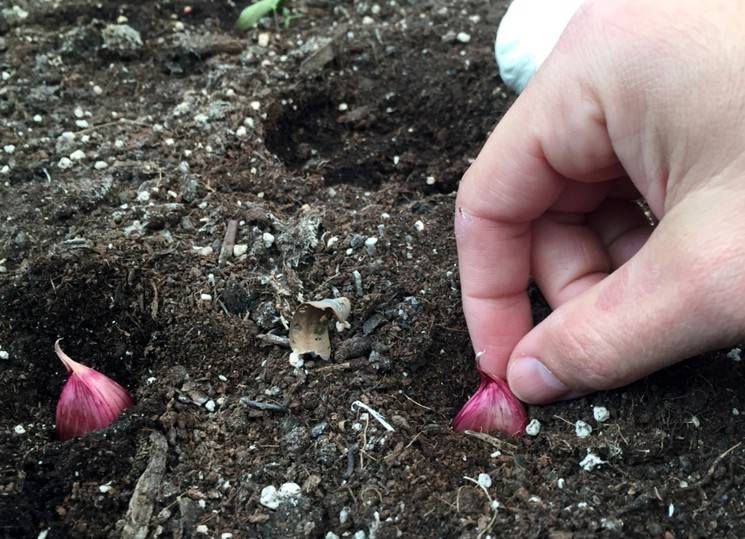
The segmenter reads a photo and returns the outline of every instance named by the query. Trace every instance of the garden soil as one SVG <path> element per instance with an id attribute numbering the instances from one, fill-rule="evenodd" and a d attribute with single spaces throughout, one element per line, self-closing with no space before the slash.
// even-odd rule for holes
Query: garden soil
<path id="1" fill-rule="evenodd" d="M 688 361 L 625 388 L 528 411 L 543 426 L 535 438 L 453 434 L 449 422 L 479 383 L 461 307 L 452 223 L 454 196 L 460 177 L 513 99 L 499 79 L 493 55 L 493 35 L 506 3 L 475 0 L 296 1 L 246 33 L 232 28 L 242 5 L 224 1 L 16 0 L 0 4 L 0 394 L 0 538 L 106 537 L 332 538 L 637 537 L 745 537 L 745 414 L 745 370 L 737 352 L 725 350 Z M 119 381 L 137 401 L 112 427 L 62 443 L 55 438 L 55 406 L 67 374 L 52 349 L 58 337 L 69 355 Z M 353 302 L 348 328 L 329 323 L 333 356 L 292 362 L 282 338 L 298 304 L 339 295 Z M 531 291 L 537 321 L 548 313 L 539 293 Z M 574 426 L 579 419 L 593 427 L 590 436 L 578 438 Z M 593 406 L 607 407 L 609 420 L 595 421 Z"/>

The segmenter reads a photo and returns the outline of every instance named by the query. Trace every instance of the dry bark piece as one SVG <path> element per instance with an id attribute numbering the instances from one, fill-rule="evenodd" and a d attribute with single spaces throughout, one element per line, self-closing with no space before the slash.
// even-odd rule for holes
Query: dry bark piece
<path id="1" fill-rule="evenodd" d="M 153 431 L 150 436 L 150 457 L 146 469 L 138 480 L 131 498 L 125 518 L 125 523 L 121 535 L 121 539 L 144 539 L 148 533 L 148 526 L 153 510 L 156 497 L 159 491 L 165 470 L 168 446 L 165 436 L 161 432 Z"/>
<path id="2" fill-rule="evenodd" d="M 339 322 L 344 323 L 347 319 L 351 311 L 351 302 L 347 297 L 306 302 L 300 305 L 295 312 L 292 319 L 289 332 L 289 340 L 291 349 L 298 355 L 313 353 L 326 360 L 330 359 L 331 347 L 328 332 L 328 322 L 332 313 Z"/>

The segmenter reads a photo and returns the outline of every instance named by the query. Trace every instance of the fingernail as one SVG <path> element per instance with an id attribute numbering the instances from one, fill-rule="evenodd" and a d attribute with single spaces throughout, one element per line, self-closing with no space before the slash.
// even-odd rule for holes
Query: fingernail
<path id="1" fill-rule="evenodd" d="M 511 360 L 507 374 L 510 388 L 520 400 L 533 404 L 539 404 L 551 402 L 564 398 L 570 393 L 570 389 L 560 381 L 537 359 L 530 357 L 524 357 Z"/>

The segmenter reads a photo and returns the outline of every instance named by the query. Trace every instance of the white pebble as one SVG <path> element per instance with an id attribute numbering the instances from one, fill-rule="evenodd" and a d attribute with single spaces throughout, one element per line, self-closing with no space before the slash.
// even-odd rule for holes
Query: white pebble
<path id="1" fill-rule="evenodd" d="M 268 249 L 272 246 L 275 240 L 275 239 L 274 235 L 268 232 L 264 232 L 262 235 L 262 240 L 264 244 L 264 246 Z"/>
<path id="2" fill-rule="evenodd" d="M 209 533 L 209 529 L 207 525 L 201 524 L 196 527 L 196 531 L 198 534 L 202 534 L 206 535 Z"/>
<path id="3" fill-rule="evenodd" d="M 564 489 L 565 485 L 565 479 L 561 478 L 560 477 L 557 481 L 557 488 L 562 489 Z"/>
<path id="4" fill-rule="evenodd" d="M 324 539 L 339 539 L 339 536 L 333 532 L 329 531 L 330 532 L 327 532 Z"/>
<path id="5" fill-rule="evenodd" d="M 25 428 L 20 424 L 14 427 L 14 432 L 19 435 L 25 434 L 26 432 Z"/>
<path id="6" fill-rule="evenodd" d="M 118 139 L 116 139 L 114 143 L 115 148 L 120 149 L 124 147 L 124 143 L 122 140 Z"/>
<path id="7" fill-rule="evenodd" d="M 741 415 L 739 409 L 735 408 L 733 408 L 732 411 L 732 415 L 737 416 Z"/>
<path id="8" fill-rule="evenodd" d="M 68 158 L 67 157 L 63 157 L 59 160 L 58 165 L 58 167 L 63 170 L 70 168 L 73 166 L 73 162 Z"/>
<path id="9" fill-rule="evenodd" d="M 490 488 L 492 484 L 492 480 L 490 476 L 488 474 L 484 473 L 480 473 L 477 481 L 480 486 L 486 489 Z"/>
<path id="10" fill-rule="evenodd" d="M 254 118 L 248 117 L 244 119 L 243 124 L 246 127 L 252 129 L 255 127 L 255 123 L 253 119 Z"/>
<path id="11" fill-rule="evenodd" d="M 295 368 L 299 368 L 303 367 L 304 363 L 302 356 L 294 352 L 291 352 L 289 358 L 289 362 L 291 366 Z"/>
<path id="12" fill-rule="evenodd" d="M 37 114 L 33 116 L 32 120 L 36 123 L 40 123 L 43 121 L 43 117 L 39 114 Z"/>
<path id="13" fill-rule="evenodd" d="M 210 412 L 214 412 L 215 408 L 216 408 L 216 404 L 214 400 L 210 399 L 204 405 L 205 408 Z"/>
<path id="14" fill-rule="evenodd" d="M 426 184 L 429 185 L 433 185 L 436 183 L 436 179 L 432 176 L 428 176 L 425 181 Z"/>
<path id="15" fill-rule="evenodd" d="M 99 485 L 98 490 L 102 493 L 107 493 L 112 490 L 112 488 L 109 484 Z"/>
<path id="16" fill-rule="evenodd" d="M 14 145 L 10 144 L 6 145 L 5 145 L 3 149 L 4 149 L 5 153 L 9 154 L 13 154 L 14 153 L 16 148 Z"/>
<path id="17" fill-rule="evenodd" d="M 258 39 L 258 45 L 261 47 L 266 47 L 269 45 L 270 41 L 270 34 L 266 32 L 264 32 L 259 34 Z"/>
<path id="18" fill-rule="evenodd" d="M 248 248 L 248 244 L 236 244 L 233 248 L 233 254 L 235 257 L 239 257 L 243 255 L 247 252 Z"/>
<path id="19" fill-rule="evenodd" d="M 365 241 L 365 245 L 368 255 L 373 256 L 375 255 L 376 251 L 376 244 L 379 238 L 372 236 L 368 237 Z"/>
<path id="20" fill-rule="evenodd" d="M 368 26 L 372 25 L 376 22 L 375 21 L 372 17 L 368 16 L 364 16 L 362 20 L 362 24 Z"/>
<path id="21" fill-rule="evenodd" d="M 366 534 L 363 530 L 359 530 L 354 534 L 353 538 L 356 539 L 366 539 Z"/>
<path id="22" fill-rule="evenodd" d="M 8 352 L 4 350 L 0 350 L 0 360 L 8 360 L 9 358 L 10 357 Z"/>
<path id="23" fill-rule="evenodd" d="M 172 138 L 166 138 L 165 140 L 164 138 L 164 143 L 168 146 L 172 146 L 175 144 L 175 140 Z"/>
<path id="24" fill-rule="evenodd" d="M 149 192 L 147 191 L 139 191 L 136 198 L 138 202 L 145 203 L 149 201 L 151 197 Z"/>
<path id="25" fill-rule="evenodd" d="M 532 419 L 525 428 L 525 432 L 527 435 L 535 437 L 539 434 L 541 429 L 541 425 L 540 421 L 536 419 Z"/>
<path id="26" fill-rule="evenodd" d="M 588 450 L 588 452 L 584 459 L 579 463 L 580 467 L 586 471 L 590 472 L 594 470 L 598 466 L 605 463 L 605 461 L 603 461 L 596 455 Z"/>
<path id="27" fill-rule="evenodd" d="M 279 496 L 285 498 L 291 498 L 299 496 L 301 492 L 301 487 L 297 483 L 291 482 L 286 482 L 280 486 L 279 492 Z"/>
<path id="28" fill-rule="evenodd" d="M 194 246 L 193 248 L 197 253 L 200 256 L 210 256 L 213 254 L 213 250 L 211 246 L 202 247 Z"/>
<path id="29" fill-rule="evenodd" d="M 235 133 L 236 137 L 239 138 L 245 138 L 247 135 L 247 131 L 246 127 L 242 126 L 238 127 Z"/>
<path id="30" fill-rule="evenodd" d="M 457 41 L 461 43 L 469 43 L 471 39 L 471 35 L 465 32 L 459 32 L 456 37 Z"/>
<path id="31" fill-rule="evenodd" d="M 260 504 L 270 509 L 277 509 L 280 503 L 278 494 L 277 489 L 272 485 L 263 488 L 260 495 Z"/>
<path id="32" fill-rule="evenodd" d="M 727 354 L 727 358 L 733 361 L 734 361 L 738 362 L 742 360 L 741 355 L 742 350 L 738 347 L 731 349 Z"/>
<path id="33" fill-rule="evenodd" d="M 89 127 L 89 124 L 87 120 L 83 119 L 78 119 L 80 120 L 76 120 L 75 123 L 78 128 L 84 129 Z"/>
<path id="34" fill-rule="evenodd" d="M 92 88 L 95 95 L 101 95 L 103 94 L 103 90 L 100 86 L 96 85 L 94 85 L 93 88 Z"/>
<path id="35" fill-rule="evenodd" d="M 259 101 L 251 101 L 249 105 L 252 110 L 254 110 L 258 111 L 261 107 L 261 105 Z"/>
<path id="36" fill-rule="evenodd" d="M 592 432 L 592 427 L 588 424 L 582 420 L 578 420 L 575 424 L 575 428 L 576 436 L 580 438 L 585 438 L 589 436 Z"/>
<path id="37" fill-rule="evenodd" d="M 340 112 L 344 112 L 348 110 L 348 108 L 349 108 L 347 103 L 342 103 L 338 105 L 338 109 Z"/>
<path id="38" fill-rule="evenodd" d="M 350 514 L 350 508 L 345 506 L 340 510 L 339 515 L 339 520 L 340 524 L 344 525 L 348 521 Z"/>
<path id="39" fill-rule="evenodd" d="M 423 222 L 421 220 L 417 220 L 414 225 L 414 227 L 418 232 L 422 232 L 423 231 L 425 227 Z"/>
<path id="40" fill-rule="evenodd" d="M 596 421 L 600 423 L 607 421 L 610 417 L 610 414 L 607 408 L 603 406 L 593 406 L 593 416 Z"/>
<path id="41" fill-rule="evenodd" d="M 11 74 L 9 72 L 3 71 L 2 74 L 2 80 L 5 81 L 9 80 L 11 78 Z"/>
<path id="42" fill-rule="evenodd" d="M 173 27 L 175 31 L 182 31 L 186 28 L 185 27 L 184 23 L 180 21 L 175 21 Z M 227 534 L 231 536 L 232 538 L 232 534 Z M 228 538 L 223 538 L 226 539 Z"/>
<path id="43" fill-rule="evenodd" d="M 104 169 L 108 167 L 108 163 L 105 161 L 99 160 L 94 163 L 94 167 L 96 170 L 100 170 Z"/>
<path id="44" fill-rule="evenodd" d="M 78 106 L 74 110 L 74 116 L 79 119 L 79 118 L 83 118 L 84 114 L 84 112 L 82 108 Z"/>
<path id="45" fill-rule="evenodd" d="M 200 299 L 203 301 L 208 302 L 212 301 L 212 294 L 202 293 L 200 295 Z"/>
<path id="46" fill-rule="evenodd" d="M 0 171 L 1 174 L 5 175 L 9 173 L 10 171 L 10 166 L 8 165 L 4 165 Z"/>
<path id="47" fill-rule="evenodd" d="M 76 150 L 70 154 L 69 158 L 74 161 L 79 161 L 85 159 L 86 155 L 82 150 Z"/>

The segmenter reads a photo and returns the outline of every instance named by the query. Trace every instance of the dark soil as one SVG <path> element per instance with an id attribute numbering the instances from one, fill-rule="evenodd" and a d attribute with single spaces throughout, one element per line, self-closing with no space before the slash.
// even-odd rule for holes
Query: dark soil
<path id="1" fill-rule="evenodd" d="M 5 4 L 0 5 L 0 142 L 0 180 L 0 348 L 8 357 L 0 362 L 0 537 L 120 537 L 133 490 L 154 452 L 153 431 L 167 439 L 166 469 L 155 497 L 147 537 L 165 537 L 343 537 L 741 537 L 745 536 L 745 446 L 741 446 L 745 425 L 745 367 L 722 352 L 682 364 L 621 390 L 528 411 L 543 424 L 539 436 L 479 438 L 451 433 L 448 421 L 476 387 L 477 377 L 460 303 L 451 219 L 458 179 L 512 99 L 500 85 L 491 48 L 504 1 L 430 0 L 370 3 L 298 0 L 291 3 L 292 20 L 280 16 L 245 34 L 231 29 L 240 7 L 228 2 L 69 0 L 60 3 L 14 0 L 27 17 Z M 69 355 L 113 377 L 130 390 L 137 403 L 111 427 L 65 443 L 54 439 L 54 409 L 66 375 L 51 346 L 60 336 Z M 352 298 L 351 329 L 331 332 L 335 355 L 330 361 L 309 360 L 299 369 L 289 365 L 289 350 L 262 340 L 260 334 L 286 335 L 285 324 L 301 301 L 341 295 Z M 301 495 L 273 510 L 260 503 L 262 489 L 288 482 L 300 484 Z M 119 18 L 141 33 L 142 45 L 110 42 L 107 27 Z M 246 254 L 218 259 L 228 221 L 240 221 L 237 241 Z M 351 404 L 357 400 L 380 412 L 396 429 L 388 433 L 373 417 Z M 495 510 L 473 479 L 488 473 Z M 590 472 L 579 467 L 589 450 L 604 462 Z M 260 410 L 241 402 L 241 397 L 282 407 L 284 412 Z M 593 404 L 608 407 L 611 418 L 602 424 L 593 420 Z M 587 439 L 574 434 L 577 419 L 594 427 Z M 363 245 L 367 237 L 379 238 L 372 254 Z M 536 292 L 536 317 L 547 311 Z M 354 284 L 353 271 L 361 274 L 361 295 Z M 455 38 L 459 31 L 471 35 L 467 44 Z"/>

